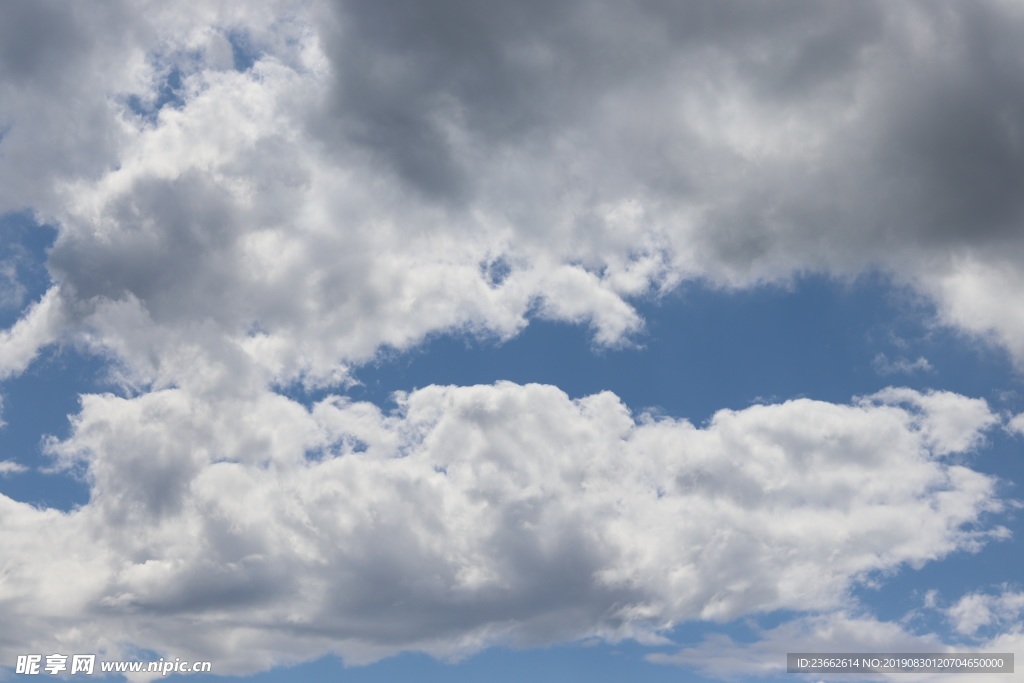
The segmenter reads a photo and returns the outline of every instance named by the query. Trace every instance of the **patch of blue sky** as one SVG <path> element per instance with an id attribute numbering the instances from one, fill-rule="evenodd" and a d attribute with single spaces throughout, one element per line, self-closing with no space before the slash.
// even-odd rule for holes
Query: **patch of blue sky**
<path id="1" fill-rule="evenodd" d="M 70 433 L 70 417 L 80 412 L 79 395 L 112 390 L 106 381 L 106 363 L 97 357 L 85 355 L 70 347 L 54 346 L 45 350 L 23 374 L 0 383 L 0 389 L 5 397 L 3 417 L 6 424 L 0 431 L 0 460 L 10 460 L 26 467 L 27 471 L 0 476 L 0 492 L 13 499 L 39 506 L 68 510 L 89 500 L 89 489 L 79 472 L 53 471 L 54 460 L 44 451 L 47 437 L 66 438 Z"/>
<path id="2" fill-rule="evenodd" d="M 19 376 L 0 382 L 0 392 L 4 397 L 2 417 L 6 425 L 0 429 L 0 460 L 10 460 L 26 467 L 27 471 L 0 476 L 0 492 L 14 499 L 36 505 L 66 510 L 88 501 L 88 487 L 81 479 L 69 473 L 46 472 L 55 463 L 44 452 L 44 441 L 47 436 L 66 437 L 70 429 L 69 416 L 79 412 L 79 394 L 108 390 L 104 383 L 105 363 L 102 359 L 80 353 L 72 347 L 56 346 L 44 350 L 26 371 Z M 0 327 L 6 329 L 15 323 L 25 307 L 38 300 L 52 283 L 45 267 L 46 252 L 56 237 L 56 230 L 49 226 L 37 224 L 28 213 L 14 213 L 0 217 L 0 261 L 10 260 L 15 263 L 18 282 L 24 289 L 22 307 L 0 308 Z"/>
<path id="3" fill-rule="evenodd" d="M 995 409 L 1024 410 L 1021 379 L 1003 350 L 970 342 L 954 331 L 931 324 L 935 314 L 916 298 L 903 294 L 882 277 L 866 277 L 846 284 L 811 275 L 800 280 L 791 288 L 769 287 L 733 292 L 692 285 L 659 301 L 640 301 L 637 308 L 646 321 L 646 330 L 636 338 L 640 348 L 595 349 L 589 331 L 583 326 L 535 320 L 518 336 L 503 343 L 460 335 L 438 335 L 409 353 L 384 355 L 380 361 L 356 369 L 355 376 L 362 384 L 349 390 L 350 397 L 388 407 L 392 393 L 433 384 L 471 385 L 505 380 L 554 384 L 574 398 L 611 389 L 635 412 L 649 409 L 672 417 L 684 417 L 700 425 L 721 408 L 741 409 L 755 403 L 772 403 L 800 397 L 844 403 L 854 396 L 869 394 L 891 385 L 948 390 L 986 399 Z M 880 352 L 893 357 L 927 357 L 931 371 L 881 375 L 874 361 Z"/>
<path id="4" fill-rule="evenodd" d="M 6 277 L 0 283 L 0 287 L 19 288 L 18 296 L 5 296 L 4 292 L 0 290 L 0 329 L 6 329 L 15 323 L 20 316 L 24 305 L 39 299 L 52 283 L 45 267 L 46 252 L 56 238 L 56 230 L 49 226 L 37 224 L 27 211 L 0 215 L 0 264 L 11 268 L 12 280 L 8 281 Z"/>
<path id="5" fill-rule="evenodd" d="M 130 94 L 125 99 L 125 103 L 130 111 L 150 124 L 156 124 L 160 111 L 167 107 L 181 109 L 185 104 L 184 79 L 191 70 L 197 67 L 203 57 L 199 52 L 153 58 L 159 66 L 155 71 L 162 75 L 153 94 Z M 252 68 L 261 53 L 245 31 L 230 30 L 223 34 L 231 47 L 233 68 L 237 71 L 244 72 Z"/>
<path id="6" fill-rule="evenodd" d="M 126 103 L 130 111 L 151 124 L 155 124 L 162 109 L 166 107 L 179 108 L 183 107 L 185 103 L 183 89 L 183 71 L 176 65 L 170 65 L 160 82 L 152 99 L 135 94 L 129 95 L 126 99 Z"/>
<path id="7" fill-rule="evenodd" d="M 150 93 L 135 93 L 125 97 L 125 103 L 130 111 L 150 124 L 156 124 L 160 113 L 166 107 L 181 109 L 186 105 L 185 79 L 202 65 L 203 56 L 200 51 L 153 55 L 154 73 L 160 78 L 155 85 L 155 91 Z M 237 51 L 232 43 L 233 54 L 237 63 Z"/>
<path id="8" fill-rule="evenodd" d="M 501 285 L 512 271 L 511 266 L 504 257 L 500 257 L 493 260 L 486 262 L 480 264 L 482 274 L 491 286 L 496 287 Z"/>
<path id="9" fill-rule="evenodd" d="M 224 36 L 231 45 L 234 69 L 239 72 L 244 72 L 251 69 L 262 53 L 253 42 L 250 35 L 246 32 L 238 30 L 229 30 L 224 32 Z"/>

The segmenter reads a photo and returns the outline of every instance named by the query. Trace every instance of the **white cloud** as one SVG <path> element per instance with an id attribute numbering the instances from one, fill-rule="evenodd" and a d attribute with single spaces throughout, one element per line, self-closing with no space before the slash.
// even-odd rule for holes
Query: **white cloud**
<path id="1" fill-rule="evenodd" d="M 980 628 L 992 626 L 1024 633 L 1022 622 L 1024 618 L 1024 593 L 1005 590 L 999 594 L 972 593 L 965 595 L 956 603 L 946 610 L 948 616 L 958 633 L 974 637 Z"/>
<path id="2" fill-rule="evenodd" d="M 916 372 L 929 372 L 935 370 L 930 362 L 924 357 L 919 357 L 913 361 L 901 356 L 895 359 L 891 360 L 883 353 L 878 353 L 872 361 L 872 365 L 877 373 L 884 376 L 895 374 L 912 374 Z"/>
<path id="3" fill-rule="evenodd" d="M 1003 257 L 975 258 L 963 259 L 947 272 L 936 277 L 929 286 L 940 303 L 940 312 L 944 320 L 968 332 L 1002 345 L 1019 362 L 1024 356 L 1024 312 L 1015 303 L 1018 293 L 1024 291 L 1024 274 L 1014 253 Z"/>
<path id="4" fill-rule="evenodd" d="M 60 336 L 65 319 L 57 289 L 53 288 L 46 293 L 39 302 L 35 303 L 11 329 L 0 331 L 0 380 L 19 374 L 29 365 L 42 347 L 56 341 Z"/>
<path id="5" fill-rule="evenodd" d="M 890 387 L 864 399 L 868 401 L 879 401 L 885 404 L 896 405 L 905 404 L 920 409 L 914 419 L 915 426 L 921 431 L 924 440 L 939 456 L 954 452 L 962 452 L 978 448 L 984 440 L 983 430 L 993 426 L 999 422 L 999 418 L 990 411 L 985 399 L 969 399 L 951 392 L 931 391 L 923 393 L 906 388 Z"/>
<path id="6" fill-rule="evenodd" d="M 90 503 L 65 514 L 0 499 L 7 576 L 1 589 L 11 619 L 0 640 L 21 652 L 73 647 L 150 648 L 164 655 L 216 660 L 221 673 L 257 669 L 333 651 L 359 663 L 411 648 L 444 657 L 465 655 L 496 643 L 531 645 L 593 636 L 656 641 L 661 630 L 690 619 L 726 620 L 768 610 L 823 610 L 843 607 L 850 588 L 874 573 L 916 566 L 1005 535 L 981 516 L 1001 509 L 991 477 L 943 461 L 943 454 L 974 445 L 992 418 L 974 400 L 955 395 L 893 391 L 845 406 L 803 399 L 718 413 L 703 430 L 683 420 L 634 418 L 610 392 L 573 400 L 552 386 L 500 383 L 494 386 L 428 387 L 400 397 L 400 410 L 388 415 L 369 404 L 329 398 L 309 410 L 275 393 L 213 399 L 173 388 L 128 399 L 107 395 L 86 396 L 69 439 L 49 445 L 62 467 L 83 468 L 90 487 Z M 932 421 L 956 418 L 962 432 L 930 429 Z"/>
<path id="7" fill-rule="evenodd" d="M 1009 431 L 1017 434 L 1024 435 L 1024 412 L 1015 416 L 1007 422 L 1007 427 Z"/>
<path id="8" fill-rule="evenodd" d="M 8 460 L 0 460 L 0 476 L 4 476 L 21 473 L 27 471 L 28 468 L 14 461 Z M 2 426 L 2 422 L 0 422 L 0 426 Z"/>

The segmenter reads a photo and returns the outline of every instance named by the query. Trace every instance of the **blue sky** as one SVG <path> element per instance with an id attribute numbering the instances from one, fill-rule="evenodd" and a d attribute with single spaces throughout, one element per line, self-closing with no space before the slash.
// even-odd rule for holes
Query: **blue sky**
<path id="1" fill-rule="evenodd" d="M 12 4 L 0 30 L 0 443 L 0 680 L 13 679 L 18 654 L 96 653 L 104 660 L 211 660 L 214 674 L 171 677 L 191 681 L 784 680 L 786 651 L 1019 652 L 1024 641 L 1020 492 L 1024 477 L 1024 208 L 1017 189 L 1024 175 L 1022 10 L 1009 3 L 566 3 L 559 6 L 265 1 L 231 9 L 188 3 L 88 10 L 45 3 Z"/>

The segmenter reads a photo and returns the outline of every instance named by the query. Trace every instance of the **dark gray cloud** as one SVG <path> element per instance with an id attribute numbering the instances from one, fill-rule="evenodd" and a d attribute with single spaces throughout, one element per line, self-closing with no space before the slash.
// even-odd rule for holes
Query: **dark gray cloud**
<path id="1" fill-rule="evenodd" d="M 651 201 L 709 203 L 708 219 L 697 238 L 728 264 L 755 270 L 778 249 L 822 267 L 845 257 L 824 252 L 840 246 L 856 251 L 856 261 L 883 259 L 876 246 L 963 247 L 1012 238 L 1019 232 L 1024 158 L 1021 153 L 1022 81 L 1019 13 L 1003 3 L 907 3 L 900 7 L 870 2 L 700 3 L 521 3 L 500 9 L 468 3 L 334 3 L 335 17 L 321 35 L 336 71 L 328 118 L 351 143 L 367 148 L 409 186 L 435 198 L 466 204 L 477 198 L 488 161 L 499 163 L 508 148 L 537 149 L 537 166 L 563 164 L 557 140 L 577 134 L 568 151 L 593 159 L 581 182 L 598 193 L 642 194 Z M 784 149 L 768 157 L 745 154 L 727 140 L 698 130 L 704 125 L 727 137 L 733 127 L 747 125 L 768 145 L 774 132 L 756 121 L 761 116 L 790 120 L 820 144 L 809 157 L 795 158 Z M 680 98 L 703 105 L 738 95 L 748 121 L 694 121 L 677 108 Z M 710 107 L 694 116 L 721 116 L 723 111 Z"/>
<path id="2" fill-rule="evenodd" d="M 206 177 L 191 171 L 173 179 L 146 178 L 135 184 L 130 194 L 122 196 L 110 207 L 110 219 L 125 228 L 118 231 L 116 240 L 98 243 L 92 234 L 63 233 L 52 250 L 49 261 L 51 272 L 69 288 L 74 288 L 74 297 L 85 300 L 100 298 L 119 300 L 131 295 L 143 302 L 149 313 L 159 320 L 180 320 L 209 314 L 193 308 L 193 304 L 204 301 L 219 311 L 224 310 L 220 296 L 228 283 L 223 282 L 226 252 L 240 231 L 229 195 Z"/>
<path id="3" fill-rule="evenodd" d="M 3 11 L 3 20 L 0 24 L 0 79 L 20 85 L 39 80 L 51 82 L 62 73 L 72 71 L 79 62 L 82 54 L 90 51 L 93 41 L 101 38 L 103 34 L 91 34 L 84 30 L 76 8 L 56 2 L 17 0 L 5 4 Z"/>

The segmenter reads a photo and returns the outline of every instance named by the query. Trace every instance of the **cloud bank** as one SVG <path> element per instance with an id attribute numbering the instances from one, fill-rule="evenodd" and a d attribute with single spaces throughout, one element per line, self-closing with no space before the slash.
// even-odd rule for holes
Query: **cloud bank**
<path id="1" fill-rule="evenodd" d="M 643 327 L 629 300 L 691 280 L 739 288 L 813 271 L 845 277 L 877 268 L 933 297 L 941 321 L 1005 346 L 1019 362 L 1023 357 L 1021 202 L 1022 11 L 1016 3 L 776 3 L 770 8 L 735 2 L 526 4 L 500 11 L 455 1 L 422 5 L 396 1 L 383 3 L 249 3 L 244 10 L 205 2 L 199 7 L 111 6 L 102 19 L 44 3 L 16 3 L 3 57 L 3 208 L 30 207 L 61 230 L 48 265 L 68 317 L 63 331 L 122 359 L 133 382 L 170 386 L 190 375 L 190 359 L 255 372 L 255 381 L 335 382 L 382 347 L 409 348 L 431 333 L 458 330 L 507 338 L 537 316 L 589 324 L 599 344 L 618 344 Z M 0 357 L 19 356 L 4 342 Z"/>
<path id="2" fill-rule="evenodd" d="M 80 470 L 90 485 L 90 502 L 66 514 L 0 498 L 6 551 L 1 599 L 9 616 L 0 642 L 58 651 L 97 644 L 113 653 L 132 647 L 216 662 L 222 674 L 333 652 L 356 664 L 409 649 L 457 658 L 496 643 L 531 645 L 595 636 L 658 643 L 664 631 L 687 619 L 723 621 L 772 610 L 823 611 L 844 606 L 850 589 L 880 572 L 919 565 L 1006 535 L 990 518 L 1001 509 L 993 479 L 947 459 L 974 446 L 996 419 L 982 401 L 953 394 L 890 390 L 843 406 L 804 399 L 717 413 L 703 429 L 682 420 L 635 417 L 609 392 L 572 400 L 552 386 L 500 383 L 486 387 L 428 387 L 401 397 L 394 413 L 334 396 L 308 409 L 276 394 L 214 404 L 176 388 L 127 399 L 109 395 L 86 396 L 69 439 L 49 444 L 58 466 Z"/>
<path id="3" fill-rule="evenodd" d="M 49 447 L 60 464 L 88 478 L 91 500 L 73 512 L 39 509 L 0 496 L 6 629 L 0 642 L 55 647 L 152 648 L 241 670 L 333 652 L 363 662 L 408 648 L 454 657 L 496 643 L 534 644 L 584 637 L 655 639 L 674 623 L 776 610 L 836 610 L 870 573 L 918 565 L 1005 535 L 985 515 L 1000 510 L 994 480 L 946 459 L 975 449 L 997 420 L 984 402 L 952 394 L 890 390 L 845 406 L 805 400 L 719 413 L 707 427 L 633 416 L 609 393 L 572 401 L 553 386 L 429 387 L 406 395 L 395 414 L 335 397 L 308 409 L 273 391 L 295 382 L 337 390 L 383 349 L 410 349 L 432 334 L 456 332 L 509 339 L 536 318 L 588 325 L 598 345 L 628 344 L 644 330 L 633 303 L 694 280 L 725 289 L 784 283 L 808 271 L 846 278 L 877 270 L 931 298 L 939 321 L 999 345 L 1024 364 L 1024 236 L 1020 187 L 1024 172 L 1024 9 L 1012 2 L 530 2 L 485 7 L 468 2 L 267 2 L 114 3 L 87 10 L 54 2 L 11 2 L 0 25 L 0 212 L 27 210 L 59 231 L 46 263 L 53 287 L 0 336 L 0 379 L 20 374 L 46 345 L 68 342 L 107 358 L 126 395 L 85 395 L 70 437 Z"/>

